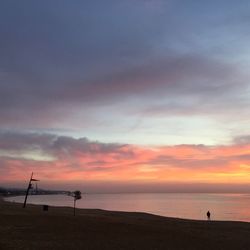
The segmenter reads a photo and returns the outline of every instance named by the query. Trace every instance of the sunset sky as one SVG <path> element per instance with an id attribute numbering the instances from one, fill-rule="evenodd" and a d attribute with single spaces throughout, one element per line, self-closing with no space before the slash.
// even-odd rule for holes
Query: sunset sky
<path id="1" fill-rule="evenodd" d="M 187 0 L 88 0 L 45 0 L 41 1 L 25 0 L 2 0 L 0 8 L 0 186 L 25 187 L 32 170 L 43 188 L 82 188 L 91 192 L 140 191 L 250 191 L 250 1 L 220 0 L 203 1 Z"/>

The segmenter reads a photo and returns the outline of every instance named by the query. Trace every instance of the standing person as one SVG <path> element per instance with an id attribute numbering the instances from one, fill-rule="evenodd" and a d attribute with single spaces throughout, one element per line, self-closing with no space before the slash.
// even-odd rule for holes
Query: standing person
<path id="1" fill-rule="evenodd" d="M 210 220 L 210 215 L 211 215 L 209 210 L 207 213 L 207 220 Z"/>

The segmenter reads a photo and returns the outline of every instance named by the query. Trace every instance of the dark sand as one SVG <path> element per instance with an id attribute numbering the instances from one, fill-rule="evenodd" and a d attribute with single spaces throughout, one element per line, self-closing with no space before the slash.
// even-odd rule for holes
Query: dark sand
<path id="1" fill-rule="evenodd" d="M 197 221 L 168 218 L 142 213 L 112 212 L 101 210 L 91 210 L 81 209 L 77 210 L 77 216 L 74 218 L 72 208 L 68 208 L 50 207 L 48 212 L 42 211 L 42 206 L 29 205 L 24 209 L 19 204 L 4 202 L 0 200 L 0 249 L 32 249 L 36 250 L 43 249 L 98 249 L 102 250 L 109 249 L 126 249 L 130 250 L 135 249 L 162 249 L 166 250 L 170 249 L 211 250 L 250 250 L 250 223 L 239 222 Z"/>

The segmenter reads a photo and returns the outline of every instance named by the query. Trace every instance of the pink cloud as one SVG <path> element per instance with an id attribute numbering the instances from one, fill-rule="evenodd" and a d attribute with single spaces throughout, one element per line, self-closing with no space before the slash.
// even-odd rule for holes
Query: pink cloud
<path id="1" fill-rule="evenodd" d="M 25 181 L 32 170 L 41 179 L 47 182 L 61 182 L 84 181 L 92 182 L 101 181 L 116 181 L 127 182 L 132 181 L 139 182 L 152 182 L 167 183 L 171 182 L 208 183 L 224 183 L 228 182 L 237 183 L 247 183 L 250 169 L 250 144 L 235 144 L 224 146 L 186 145 L 168 146 L 157 146 L 151 147 L 132 145 L 125 145 L 113 143 L 105 143 L 90 141 L 86 138 L 76 139 L 69 137 L 64 137 L 53 135 L 43 135 L 25 134 L 17 136 L 10 134 L 8 142 L 8 135 L 2 135 L 5 139 L 5 145 L 8 145 L 7 150 L 5 146 L 5 155 L 0 157 L 1 166 L 0 173 L 0 181 L 5 182 Z M 40 148 L 40 154 L 45 158 L 32 159 L 32 153 L 34 148 Z M 28 151 L 31 158 L 23 158 L 21 153 L 17 158 L 18 152 L 23 152 L 21 145 Z M 7 155 L 9 152 L 15 152 L 15 156 Z M 47 161 L 46 156 L 54 157 Z"/>

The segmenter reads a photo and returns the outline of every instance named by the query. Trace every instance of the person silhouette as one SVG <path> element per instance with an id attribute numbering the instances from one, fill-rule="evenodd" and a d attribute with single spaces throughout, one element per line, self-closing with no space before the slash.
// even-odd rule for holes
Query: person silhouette
<path id="1" fill-rule="evenodd" d="M 210 220 L 210 215 L 211 215 L 209 210 L 208 212 L 207 210 L 207 219 Z"/>

